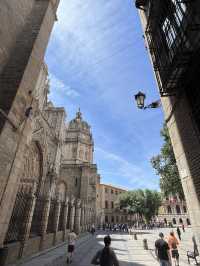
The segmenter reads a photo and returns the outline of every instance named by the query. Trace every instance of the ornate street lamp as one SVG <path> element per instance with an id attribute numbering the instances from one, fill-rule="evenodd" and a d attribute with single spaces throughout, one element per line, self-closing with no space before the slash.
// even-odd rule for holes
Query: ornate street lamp
<path id="1" fill-rule="evenodd" d="M 143 93 L 139 91 L 135 96 L 136 103 L 138 108 L 141 109 L 146 110 L 144 109 L 151 108 L 157 108 L 161 106 L 161 102 L 160 99 L 151 103 L 151 104 L 145 106 L 145 101 L 146 95 Z"/>
<path id="2" fill-rule="evenodd" d="M 137 102 L 137 107 L 140 109 L 144 109 L 144 103 L 146 96 L 145 94 L 139 91 L 135 96 L 136 104 Z"/>

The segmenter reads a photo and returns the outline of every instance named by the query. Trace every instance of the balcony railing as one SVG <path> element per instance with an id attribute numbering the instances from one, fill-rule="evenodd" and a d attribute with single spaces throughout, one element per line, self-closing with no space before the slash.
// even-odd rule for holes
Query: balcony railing
<path id="1" fill-rule="evenodd" d="M 157 0 L 149 0 L 147 6 L 149 10 L 145 10 L 147 17 L 146 36 L 154 67 L 159 85 L 161 96 L 175 94 L 179 88 L 183 86 L 185 77 L 188 70 L 194 62 L 195 55 L 200 48 L 200 0 L 163 0 L 165 1 Z"/>

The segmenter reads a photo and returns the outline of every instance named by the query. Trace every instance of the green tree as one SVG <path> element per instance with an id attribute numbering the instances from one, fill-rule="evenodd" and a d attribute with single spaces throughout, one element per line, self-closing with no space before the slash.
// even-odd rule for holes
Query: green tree
<path id="1" fill-rule="evenodd" d="M 143 190 L 139 189 L 140 190 L 135 190 L 126 192 L 121 195 L 120 198 L 120 206 L 127 209 L 130 213 L 134 214 L 138 214 L 141 219 L 144 217 L 147 222 L 148 222 L 157 214 L 158 210 L 161 205 L 161 195 L 159 192 L 150 190 L 148 189 Z"/>
<path id="2" fill-rule="evenodd" d="M 161 148 L 160 154 L 151 158 L 151 163 L 153 167 L 156 171 L 156 174 L 160 176 L 160 186 L 162 193 L 163 191 L 164 196 L 168 196 L 171 194 L 176 195 L 174 194 L 178 194 L 180 198 L 184 199 L 184 195 L 182 186 L 174 154 L 168 130 L 166 125 L 164 125 L 162 130 L 161 131 L 161 136 L 162 136 L 164 140 L 164 144 Z"/>

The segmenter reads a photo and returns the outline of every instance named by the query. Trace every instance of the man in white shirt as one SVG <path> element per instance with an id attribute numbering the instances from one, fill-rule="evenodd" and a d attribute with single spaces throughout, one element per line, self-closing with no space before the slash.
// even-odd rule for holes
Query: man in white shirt
<path id="1" fill-rule="evenodd" d="M 75 247 L 75 241 L 76 243 L 77 236 L 73 230 L 68 234 L 68 254 L 69 254 L 67 258 L 67 263 L 71 263 L 72 261 L 73 254 Z"/>

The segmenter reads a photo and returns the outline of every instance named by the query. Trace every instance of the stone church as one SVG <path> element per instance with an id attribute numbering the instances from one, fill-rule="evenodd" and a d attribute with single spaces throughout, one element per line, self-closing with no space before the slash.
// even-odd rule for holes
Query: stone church
<path id="1" fill-rule="evenodd" d="M 54 23 L 57 19 L 56 13 L 60 0 L 5 0 L 0 3 L 1 14 L 0 19 L 0 147 L 0 265 L 4 265 L 15 261 L 51 247 L 65 240 L 69 231 L 74 229 L 78 233 L 88 230 L 93 223 L 98 223 L 99 219 L 98 198 L 98 185 L 100 181 L 100 177 L 97 172 L 97 167 L 93 162 L 94 145 L 90 126 L 84 121 L 80 109 L 73 120 L 67 123 L 65 110 L 54 106 L 47 98 L 49 90 L 48 71 L 47 67 L 44 63 L 45 52 Z"/>
<path id="2" fill-rule="evenodd" d="M 35 88 L 32 93 L 33 99 L 31 107 L 27 109 L 31 130 L 26 142 L 24 153 L 20 155 L 22 163 L 20 177 L 17 186 L 17 192 L 15 201 L 5 237 L 4 244 L 8 247 L 7 262 L 12 262 L 21 257 L 28 256 L 41 250 L 46 249 L 63 241 L 65 241 L 67 234 L 70 230 L 75 230 L 78 234 L 90 229 L 91 225 L 98 223 L 98 210 L 97 201 L 98 193 L 97 188 L 100 181 L 100 177 L 97 172 L 97 167 L 93 162 L 94 144 L 90 127 L 87 122 L 83 120 L 82 115 L 79 109 L 75 118 L 66 124 L 66 114 L 64 108 L 58 108 L 48 101 L 49 84 L 47 67 L 43 62 Z M 24 120 L 19 127 L 23 128 Z"/>

